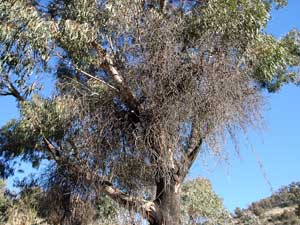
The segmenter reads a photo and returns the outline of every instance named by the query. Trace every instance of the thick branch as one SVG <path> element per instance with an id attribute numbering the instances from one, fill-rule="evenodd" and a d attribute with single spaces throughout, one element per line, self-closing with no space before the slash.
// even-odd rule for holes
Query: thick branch
<path id="1" fill-rule="evenodd" d="M 195 150 L 195 148 L 201 147 L 200 146 L 201 143 L 198 142 L 201 140 L 201 135 L 199 129 L 195 127 L 192 127 L 191 134 L 188 146 L 186 152 L 186 154 L 189 158 L 190 154 L 191 156 Z"/>
<path id="2" fill-rule="evenodd" d="M 7 87 L 8 91 L 9 92 L 2 93 L 1 95 L 5 96 L 10 95 L 14 97 L 20 102 L 24 102 L 25 100 L 25 99 L 13 84 L 8 77 L 8 75 L 4 76 L 4 78 L 5 84 L 3 84 Z"/>
<path id="3" fill-rule="evenodd" d="M 101 184 L 100 191 L 103 192 L 113 200 L 124 207 L 130 210 L 135 210 L 133 211 L 143 214 L 141 215 L 151 223 L 149 224 L 155 224 L 162 220 L 162 218 L 161 213 L 157 205 L 153 202 L 131 196 L 125 193 L 114 187 L 113 186 L 110 182 L 104 181 Z"/>
<path id="4" fill-rule="evenodd" d="M 120 96 L 125 103 L 129 108 L 131 110 L 135 113 L 138 114 L 138 102 L 135 97 L 134 98 L 133 92 L 130 87 L 126 84 L 124 77 L 120 74 L 115 66 L 114 67 L 113 61 L 110 56 L 98 43 L 94 42 L 93 45 L 95 48 L 98 54 L 101 58 L 101 63 L 100 67 L 108 73 L 111 77 L 114 82 L 120 93 Z"/>
<path id="5" fill-rule="evenodd" d="M 57 148 L 55 148 L 53 144 L 46 138 L 44 136 L 43 140 L 46 145 L 47 148 L 49 152 L 52 156 L 55 161 L 58 162 L 61 160 L 61 155 Z"/>
<path id="6" fill-rule="evenodd" d="M 160 0 L 160 8 L 162 12 L 166 12 L 165 11 L 167 4 L 167 0 Z"/>
<path id="7" fill-rule="evenodd" d="M 195 127 L 192 127 L 191 134 L 187 150 L 186 150 L 184 158 L 183 158 L 181 163 L 182 167 L 180 171 L 179 170 L 179 175 L 182 181 L 185 178 L 190 168 L 197 157 L 200 150 L 201 146 L 203 142 L 203 138 L 201 137 L 200 130 Z"/>
<path id="8" fill-rule="evenodd" d="M 8 86 L 9 90 L 10 90 L 12 95 L 21 102 L 25 101 L 25 98 L 20 94 L 12 83 L 9 83 Z"/>

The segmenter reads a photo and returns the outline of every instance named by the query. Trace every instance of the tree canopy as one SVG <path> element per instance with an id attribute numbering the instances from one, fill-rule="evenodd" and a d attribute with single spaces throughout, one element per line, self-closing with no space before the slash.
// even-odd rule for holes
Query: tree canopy
<path id="1" fill-rule="evenodd" d="M 298 30 L 293 30 L 279 40 L 264 32 L 273 6 L 282 7 L 288 3 L 283 0 L 214 0 L 192 1 L 94 0 L 9 0 L 0 2 L 0 96 L 13 96 L 17 100 L 20 117 L 8 122 L 0 131 L 1 175 L 7 177 L 13 173 L 13 161 L 17 156 L 37 167 L 42 160 L 48 160 L 49 168 L 38 182 L 54 198 L 59 200 L 65 212 L 62 223 L 66 225 L 71 217 L 74 199 L 80 199 L 95 205 L 103 193 L 120 205 L 138 213 L 152 224 L 178 224 L 180 220 L 180 196 L 182 184 L 200 149 L 207 148 L 213 151 L 220 151 L 224 139 L 230 135 L 234 141 L 240 131 L 247 132 L 248 128 L 256 127 L 261 116 L 264 99 L 261 92 L 264 88 L 273 93 L 284 84 L 298 81 L 297 67 L 300 63 L 300 36 Z M 52 96 L 42 96 L 41 88 L 51 82 L 40 82 L 49 76 L 54 90 Z"/>

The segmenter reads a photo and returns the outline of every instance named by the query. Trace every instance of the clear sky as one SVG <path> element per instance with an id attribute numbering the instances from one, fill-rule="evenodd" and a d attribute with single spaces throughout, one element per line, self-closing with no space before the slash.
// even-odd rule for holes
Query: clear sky
<path id="1" fill-rule="evenodd" d="M 300 106 L 299 102 L 300 92 L 300 88 L 290 85 L 285 87 L 277 93 L 267 95 L 268 103 L 268 110 L 264 112 L 267 128 L 263 134 L 251 134 L 249 138 L 252 147 L 246 143 L 241 142 L 240 157 L 235 154 L 233 147 L 228 149 L 230 158 L 228 163 L 217 164 L 215 159 L 205 159 L 206 167 L 200 158 L 192 168 L 191 176 L 205 176 L 210 179 L 216 192 L 223 198 L 225 206 L 232 211 L 236 207 L 246 207 L 249 203 L 270 195 L 271 193 L 270 187 L 267 182 L 268 179 L 275 190 L 294 181 L 300 181 Z M 289 5 L 285 8 L 274 12 L 268 27 L 267 32 L 274 34 L 277 37 L 281 37 L 292 28 L 300 28 L 300 0 L 289 0 Z M 0 126 L 6 123 L 9 119 L 17 117 L 16 105 L 14 99 L 7 97 L 0 97 Z M 258 160 L 263 164 L 263 173 L 258 162 Z M 26 169 L 26 165 L 22 165 L 22 169 Z M 8 182 L 11 186 L 12 179 Z"/>

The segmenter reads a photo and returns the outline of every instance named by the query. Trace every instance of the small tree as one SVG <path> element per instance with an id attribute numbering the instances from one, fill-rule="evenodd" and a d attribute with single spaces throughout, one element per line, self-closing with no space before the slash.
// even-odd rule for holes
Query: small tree
<path id="1" fill-rule="evenodd" d="M 48 175 L 44 175 L 41 180 L 45 190 L 50 191 L 59 185 L 61 209 L 66 212 L 62 223 L 67 224 L 72 213 L 72 201 L 77 198 L 95 204 L 103 193 L 122 206 L 138 213 L 152 224 L 180 224 L 180 196 L 182 184 L 199 151 L 205 146 L 216 152 L 227 134 L 235 138 L 237 133 L 257 124 L 263 100 L 260 92 L 264 88 L 275 92 L 284 83 L 295 82 L 296 76 L 293 67 L 299 65 L 299 34 L 295 29 L 279 40 L 263 32 L 268 20 L 272 4 L 284 5 L 287 1 L 255 0 L 152 1 L 136 0 L 55 0 L 45 1 L 23 0 L 7 0 L 0 3 L 0 28 L 1 54 L 0 96 L 14 96 L 17 100 L 21 118 L 9 122 L 1 129 L 0 148 L 2 155 L 2 174 L 6 176 L 11 162 L 17 155 L 37 166 L 41 160 L 49 160 Z M 51 74 L 55 91 L 52 97 L 43 98 L 39 90 L 42 85 L 40 79 Z"/>
<path id="2" fill-rule="evenodd" d="M 232 219 L 229 213 L 223 206 L 222 200 L 215 194 L 209 181 L 205 179 L 201 178 L 197 178 L 197 179 L 186 182 L 183 184 L 181 201 L 182 207 L 182 222 L 186 222 L 183 224 L 199 224 L 199 221 L 203 221 L 203 224 L 213 225 L 214 224 L 226 224 L 228 225 L 233 224 Z"/>

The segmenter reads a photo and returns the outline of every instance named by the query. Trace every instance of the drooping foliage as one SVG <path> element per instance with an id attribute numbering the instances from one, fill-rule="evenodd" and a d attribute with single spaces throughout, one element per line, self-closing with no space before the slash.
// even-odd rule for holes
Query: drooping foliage
<path id="1" fill-rule="evenodd" d="M 11 161 L 18 156 L 38 166 L 41 160 L 50 160 L 49 177 L 41 182 L 46 190 L 58 188 L 72 194 L 68 201 L 75 198 L 84 199 L 94 203 L 102 193 L 131 210 L 136 210 L 152 224 L 171 223 L 170 212 L 175 210 L 175 220 L 179 221 L 179 197 L 181 184 L 203 145 L 214 151 L 219 151 L 222 142 L 228 135 L 235 139 L 238 132 L 256 126 L 261 117 L 260 110 L 264 101 L 261 95 L 261 90 L 277 91 L 284 83 L 297 82 L 297 68 L 300 62 L 299 41 L 299 31 L 293 30 L 280 40 L 264 33 L 273 4 L 279 7 L 286 5 L 286 1 L 249 0 L 158 1 L 126 0 L 97 1 L 91 0 L 57 0 L 43 1 L 21 0 L 0 2 L 0 95 L 16 97 L 21 117 L 10 122 L 0 130 L 1 176 L 12 174 Z M 55 87 L 52 96 L 41 97 L 42 79 L 50 76 Z M 66 196 L 64 191 L 56 193 Z"/>

